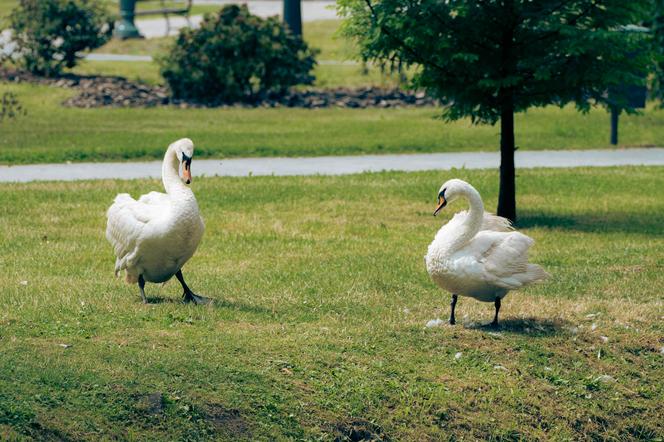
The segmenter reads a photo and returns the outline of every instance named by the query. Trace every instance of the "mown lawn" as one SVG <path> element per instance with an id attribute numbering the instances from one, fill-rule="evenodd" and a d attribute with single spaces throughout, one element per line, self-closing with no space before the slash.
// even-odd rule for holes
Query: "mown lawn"
<path id="1" fill-rule="evenodd" d="M 501 329 L 491 330 L 480 325 L 491 320 L 493 306 L 462 298 L 457 308 L 462 325 L 426 329 L 427 320 L 447 317 L 449 298 L 435 287 L 424 270 L 423 255 L 443 219 L 430 216 L 439 184 L 453 175 L 470 181 L 481 191 L 489 208 L 495 207 L 497 173 L 486 171 L 368 174 L 340 177 L 267 177 L 195 179 L 193 185 L 207 224 L 206 237 L 184 272 L 194 290 L 217 299 L 215 307 L 180 305 L 178 283 L 147 287 L 152 304 L 142 305 L 136 289 L 112 278 L 113 256 L 104 238 L 104 212 L 116 193 L 128 191 L 135 195 L 161 188 L 158 180 L 6 185 L 0 189 L 0 268 L 0 438 L 64 439 L 201 440 L 214 436 L 222 440 L 330 440 L 354 430 L 395 440 L 539 440 L 655 440 L 664 437 L 662 410 L 664 360 L 662 288 L 664 284 L 663 198 L 664 168 L 551 169 L 520 170 L 518 181 L 521 229 L 537 240 L 531 257 L 553 275 L 549 282 L 508 296 L 503 304 Z"/>
<path id="2" fill-rule="evenodd" d="M 74 91 L 42 86 L 0 84 L 0 90 L 14 90 L 27 111 L 27 115 L 0 123 L 0 163 L 8 164 L 75 161 L 91 161 L 162 158 L 165 148 L 172 140 L 187 136 L 196 142 L 198 157 L 295 156 L 348 155 L 371 153 L 397 153 L 475 151 L 494 151 L 498 149 L 499 126 L 473 126 L 468 119 L 448 124 L 436 118 L 441 111 L 434 108 L 404 109 L 273 109 L 257 108 L 181 109 L 172 107 L 123 109 L 102 108 L 94 109 L 63 108 L 60 104 Z M 588 149 L 608 147 L 609 117 L 603 109 L 595 109 L 585 116 L 570 108 L 547 107 L 543 109 L 533 109 L 516 117 L 518 148 L 529 150 L 554 149 Z M 651 105 L 642 115 L 620 117 L 620 146 L 651 146 L 664 144 L 664 110 Z"/>

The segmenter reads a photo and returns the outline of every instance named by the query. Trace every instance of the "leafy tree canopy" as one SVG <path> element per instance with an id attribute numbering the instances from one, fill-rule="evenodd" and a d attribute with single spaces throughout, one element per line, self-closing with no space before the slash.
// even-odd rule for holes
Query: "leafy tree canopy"
<path id="1" fill-rule="evenodd" d="M 383 62 L 390 61 L 419 66 L 415 79 L 416 84 L 449 103 L 444 115 L 451 120 L 469 116 L 475 122 L 495 123 L 508 106 L 515 112 L 523 111 L 530 107 L 573 102 L 584 112 L 594 103 L 607 104 L 607 88 L 620 84 L 640 85 L 645 83 L 645 74 L 653 59 L 648 34 L 633 32 L 629 25 L 642 22 L 652 10 L 652 0 L 345 0 L 339 0 L 341 13 L 347 17 L 343 32 L 359 40 L 363 58 Z M 618 107 L 628 109 L 627 103 L 621 102 Z"/>

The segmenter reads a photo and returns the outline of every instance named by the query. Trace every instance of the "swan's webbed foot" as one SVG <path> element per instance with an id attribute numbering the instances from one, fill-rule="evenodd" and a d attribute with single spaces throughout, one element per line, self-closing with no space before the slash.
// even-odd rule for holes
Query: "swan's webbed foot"
<path id="1" fill-rule="evenodd" d="M 183 302 L 187 303 L 192 302 L 198 305 L 205 305 L 211 303 L 212 299 L 197 295 L 191 291 L 185 282 L 182 273 L 180 269 L 176 274 L 177 279 L 181 284 L 184 290 L 183 297 Z"/>
<path id="2" fill-rule="evenodd" d="M 458 296 L 455 294 L 452 295 L 452 300 L 450 305 L 451 307 L 451 312 L 449 322 L 450 325 L 454 325 L 456 324 L 455 317 L 455 307 L 457 302 Z"/>
<path id="3" fill-rule="evenodd" d="M 192 302 L 197 305 L 205 305 L 211 303 L 213 300 L 210 298 L 205 297 L 197 295 L 190 291 L 185 291 L 183 294 L 183 302 L 186 303 Z"/>

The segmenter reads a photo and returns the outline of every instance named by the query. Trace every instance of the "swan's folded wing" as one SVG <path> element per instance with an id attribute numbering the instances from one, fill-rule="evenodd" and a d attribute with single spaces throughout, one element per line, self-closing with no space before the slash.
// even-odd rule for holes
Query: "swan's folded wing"
<path id="1" fill-rule="evenodd" d="M 528 250 L 535 241 L 529 237 L 518 232 L 511 232 L 503 235 L 495 235 L 495 241 L 485 251 L 480 259 L 484 265 L 484 276 L 486 280 L 506 289 L 518 289 L 526 284 L 545 279 L 548 275 L 540 266 L 528 263 Z"/>
<path id="2" fill-rule="evenodd" d="M 510 221 L 506 218 L 494 215 L 488 212 L 484 212 L 483 222 L 480 230 L 487 230 L 499 232 L 506 232 L 513 231 L 513 227 Z"/>
<path id="3" fill-rule="evenodd" d="M 152 191 L 147 194 L 141 196 L 138 200 L 139 203 L 141 203 L 153 206 L 163 206 L 169 204 L 169 196 L 164 193 Z"/>
<path id="4" fill-rule="evenodd" d="M 148 205 L 135 200 L 129 194 L 119 194 L 114 201 L 107 213 L 107 221 L 106 238 L 112 244 L 117 258 L 115 270 L 116 274 L 121 270 L 126 267 L 126 261 L 131 257 L 137 246 L 137 242 L 143 230 L 148 222 L 154 217 L 155 211 Z"/>

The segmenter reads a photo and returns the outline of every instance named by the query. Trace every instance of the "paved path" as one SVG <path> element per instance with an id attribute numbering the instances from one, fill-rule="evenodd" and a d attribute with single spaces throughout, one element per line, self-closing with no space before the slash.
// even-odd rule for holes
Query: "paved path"
<path id="1" fill-rule="evenodd" d="M 266 175 L 284 176 L 299 175 L 338 175 L 389 170 L 402 171 L 449 170 L 453 168 L 484 169 L 498 168 L 499 162 L 499 153 L 474 152 L 470 153 L 449 153 L 389 155 L 342 156 L 298 158 L 253 158 L 218 160 L 195 159 L 193 166 L 194 176 L 233 176 Z M 149 162 L 51 164 L 15 166 L 0 166 L 0 182 L 22 182 L 54 180 L 65 181 L 92 179 L 118 179 L 159 178 L 161 174 L 161 161 Z M 559 167 L 639 165 L 664 165 L 664 148 L 635 148 L 620 150 L 555 151 L 525 151 L 516 153 L 516 168 Z"/>
<path id="2" fill-rule="evenodd" d="M 301 6 L 302 21 L 310 21 L 332 19 L 338 19 L 335 8 L 336 2 L 327 0 L 315 0 L 311 1 L 302 1 Z M 157 18 L 153 19 L 139 19 L 134 22 L 142 35 L 147 38 L 164 37 L 167 29 L 166 22 L 163 18 Z M 261 0 L 252 0 L 246 2 L 251 13 L 258 16 L 263 17 L 278 15 L 282 14 L 283 3 L 281 1 Z M 169 35 L 176 35 L 179 29 L 183 27 L 190 26 L 185 17 L 173 16 L 169 18 L 170 22 L 170 31 Z M 210 4 L 221 5 L 239 3 L 243 3 L 238 1 L 228 0 L 198 0 L 193 3 L 200 4 Z M 193 27 L 197 27 L 202 20 L 202 15 L 190 16 L 190 22 Z"/>

